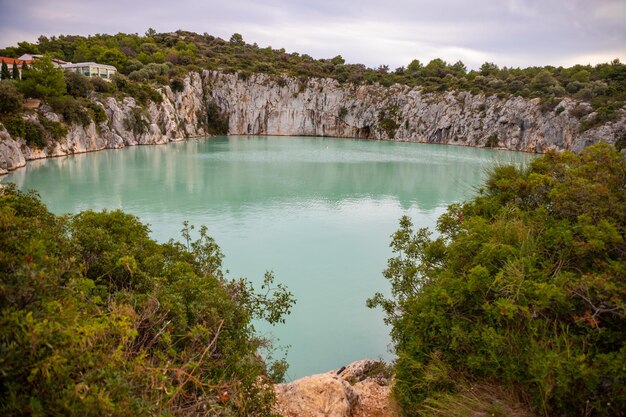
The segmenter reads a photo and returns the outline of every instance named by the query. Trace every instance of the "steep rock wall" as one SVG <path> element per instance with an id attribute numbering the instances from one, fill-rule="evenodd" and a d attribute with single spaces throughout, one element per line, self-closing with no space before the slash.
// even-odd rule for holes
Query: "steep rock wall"
<path id="1" fill-rule="evenodd" d="M 162 103 L 149 103 L 145 108 L 138 105 L 132 97 L 118 101 L 111 97 L 101 100 L 95 97 L 91 100 L 103 106 L 109 120 L 98 125 L 93 122 L 86 126 L 74 125 L 69 127 L 67 135 L 59 141 L 54 141 L 42 149 L 31 147 L 21 138 L 14 138 L 0 125 L 0 174 L 5 174 L 10 171 L 25 165 L 28 160 L 68 155 L 107 149 L 114 149 L 137 145 L 162 144 L 173 141 L 179 141 L 189 137 L 207 136 L 206 129 L 202 122 L 205 113 L 204 84 L 200 75 L 192 72 L 184 81 L 184 87 L 182 91 L 174 93 L 168 86 L 161 89 L 163 99 Z M 60 117 L 47 106 L 43 106 L 38 110 L 42 116 L 53 121 L 59 121 Z M 30 114 L 25 117 L 37 123 L 37 115 Z"/>
<path id="2" fill-rule="evenodd" d="M 273 79 L 262 73 L 241 81 L 236 74 L 224 74 L 217 72 L 204 72 L 203 77 L 211 96 L 230 117 L 229 132 L 234 134 L 301 135 L 330 136 L 488 147 L 531 152 L 544 152 L 550 149 L 578 151 L 602 139 L 611 143 L 626 132 L 626 109 L 621 109 L 619 120 L 579 134 L 580 121 L 572 114 L 578 103 L 565 98 L 551 111 L 542 111 L 539 99 L 528 100 L 520 97 L 501 99 L 494 96 L 474 95 L 467 92 L 453 92 L 434 94 L 424 94 L 417 88 L 395 85 L 388 88 L 376 85 L 342 86 L 334 79 L 311 79 L 304 82 L 296 78 Z"/>
<path id="3" fill-rule="evenodd" d="M 552 111 L 542 111 L 539 99 L 526 100 L 520 97 L 501 99 L 494 96 L 474 95 L 468 92 L 422 93 L 419 88 L 396 85 L 387 88 L 376 85 L 342 85 L 332 79 L 302 79 L 255 74 L 245 79 L 236 74 L 227 74 L 215 71 L 205 71 L 185 77 L 183 91 L 174 92 L 168 87 L 161 88 L 162 102 L 141 107 L 130 97 L 118 102 L 115 98 L 92 99 L 104 107 L 109 120 L 97 126 L 93 122 L 86 126 L 71 125 L 67 136 L 43 149 L 30 148 L 22 138 L 13 138 L 0 126 L 0 175 L 24 165 L 28 160 L 144 144 L 159 144 L 207 135 L 207 103 L 212 100 L 229 118 L 229 134 L 326 136 L 490 147 L 531 152 L 544 152 L 549 149 L 578 151 L 601 140 L 613 143 L 626 132 L 626 109 L 620 109 L 619 120 L 579 133 L 580 120 L 573 115 L 575 107 L 589 105 L 565 99 Z M 60 117 L 44 106 L 39 112 L 47 119 L 58 121 Z M 37 116 L 28 115 L 34 122 Z"/>

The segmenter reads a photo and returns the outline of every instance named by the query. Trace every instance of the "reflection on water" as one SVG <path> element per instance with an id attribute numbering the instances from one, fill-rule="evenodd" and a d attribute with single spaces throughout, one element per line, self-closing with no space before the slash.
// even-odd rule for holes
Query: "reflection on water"
<path id="1" fill-rule="evenodd" d="M 390 254 L 388 243 L 401 215 L 409 213 L 418 227 L 432 227 L 447 205 L 472 196 L 490 167 L 504 163 L 523 164 L 533 157 L 526 154 L 459 147 L 322 138 L 266 137 L 220 137 L 161 146 L 136 147 L 30 162 L 28 166 L 3 178 L 3 182 L 14 182 L 22 189 L 36 189 L 54 213 L 76 212 L 86 209 L 121 209 L 137 215 L 151 226 L 154 237 L 161 241 L 177 237 L 183 221 L 207 225 L 226 255 L 225 263 L 232 276 L 244 276 L 259 282 L 265 269 L 274 269 L 278 280 L 286 282 L 299 300 L 286 325 L 274 328 L 260 327 L 291 346 L 288 357 L 291 377 L 324 371 L 364 357 L 389 357 L 386 346 L 390 341 L 380 312 L 367 310 L 363 302 L 376 291 L 388 291 L 381 273 Z"/>

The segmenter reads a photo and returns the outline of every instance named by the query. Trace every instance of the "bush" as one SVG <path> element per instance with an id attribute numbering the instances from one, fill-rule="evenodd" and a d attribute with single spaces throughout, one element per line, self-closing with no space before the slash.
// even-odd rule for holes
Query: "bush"
<path id="1" fill-rule="evenodd" d="M 124 127 L 128 130 L 132 131 L 136 135 L 142 134 L 147 132 L 149 127 L 149 123 L 146 119 L 143 109 L 139 107 L 133 107 L 132 111 L 124 121 Z"/>
<path id="2" fill-rule="evenodd" d="M 108 117 L 102 105 L 89 101 L 86 105 L 87 110 L 89 113 L 90 117 L 95 123 L 97 125 L 108 120 Z"/>
<path id="3" fill-rule="evenodd" d="M 74 97 L 88 97 L 89 92 L 93 90 L 93 85 L 89 82 L 88 78 L 76 72 L 71 71 L 67 71 L 65 74 L 65 81 L 67 88 L 67 93 Z"/>
<path id="4" fill-rule="evenodd" d="M 184 89 L 184 84 L 182 80 L 178 78 L 173 78 L 170 83 L 170 87 L 173 92 L 182 92 Z"/>
<path id="5" fill-rule="evenodd" d="M 26 133 L 26 122 L 22 117 L 18 115 L 7 117 L 2 118 L 2 123 L 8 132 L 12 137 L 19 137 L 24 138 Z"/>
<path id="6" fill-rule="evenodd" d="M 19 92 L 16 87 L 13 81 L 6 80 L 2 80 L 0 83 L 0 115 L 5 114 L 9 114 L 18 113 L 22 110 L 23 96 Z"/>
<path id="7" fill-rule="evenodd" d="M 25 132 L 23 137 L 27 145 L 31 147 L 40 148 L 38 149 L 44 148 L 48 144 L 45 137 L 45 133 L 43 129 L 39 124 L 35 122 L 30 120 L 25 120 Z"/>
<path id="8" fill-rule="evenodd" d="M 49 120 L 43 116 L 39 115 L 38 119 L 40 123 L 48 134 L 53 140 L 57 141 L 65 137 L 68 132 L 66 127 L 62 123 L 54 121 Z"/>
<path id="9" fill-rule="evenodd" d="M 89 81 L 91 84 L 94 91 L 101 93 L 106 93 L 110 94 L 115 92 L 117 89 L 116 84 L 112 82 L 106 81 L 98 77 L 89 77 Z"/>
<path id="10" fill-rule="evenodd" d="M 49 103 L 55 112 L 61 115 L 67 124 L 79 124 L 86 127 L 91 121 L 88 113 L 83 103 L 71 96 L 63 96 L 61 97 L 55 97 L 48 99 Z"/>
<path id="11" fill-rule="evenodd" d="M 626 160 L 612 146 L 602 143 L 585 149 L 581 155 L 551 152 L 533 162 L 530 168 L 499 167 L 494 170 L 480 195 L 465 204 L 452 206 L 438 221 L 439 236 L 433 238 L 427 229 L 414 230 L 408 217 L 401 218 L 400 228 L 393 236 L 391 246 L 397 256 L 390 260 L 384 274 L 391 284 L 393 298 L 387 299 L 379 293 L 367 302 L 369 306 L 381 306 L 386 312 L 397 354 L 395 393 L 408 415 L 419 415 L 425 400 L 440 398 L 461 388 L 464 381 L 496 382 L 524 398 L 541 415 L 624 416 L 626 408 L 626 383 L 623 367 L 626 362 L 626 196 L 625 180 Z"/>
<path id="12" fill-rule="evenodd" d="M 164 100 L 161 94 L 149 85 L 142 83 L 133 82 L 119 74 L 115 74 L 113 81 L 120 92 L 125 93 L 136 99 L 138 103 L 144 105 L 151 101 L 156 103 L 160 103 Z"/>
<path id="13" fill-rule="evenodd" d="M 291 295 L 280 286 L 273 287 L 271 277 L 266 282 L 269 296 L 254 293 L 246 280 L 228 281 L 221 273 L 221 251 L 202 227 L 197 241 L 190 240 L 190 226 L 183 229 L 184 242 L 157 243 L 149 237 L 149 229 L 136 218 L 118 211 L 97 213 L 89 211 L 73 216 L 56 216 L 50 213 L 35 194 L 22 194 L 9 185 L 0 191 L 0 318 L 0 348 L 3 352 L 0 379 L 0 410 L 3 415 L 22 416 L 30 415 L 133 416 L 170 415 L 269 416 L 274 394 L 263 363 L 255 354 L 265 342 L 254 334 L 251 321 L 275 313 L 271 318 L 281 320 L 292 304 Z"/>

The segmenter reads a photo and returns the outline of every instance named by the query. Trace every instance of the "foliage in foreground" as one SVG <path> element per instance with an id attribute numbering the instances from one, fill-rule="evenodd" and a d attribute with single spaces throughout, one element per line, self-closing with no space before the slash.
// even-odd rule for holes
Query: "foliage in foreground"
<path id="1" fill-rule="evenodd" d="M 97 213 L 89 211 L 73 216 L 57 217 L 48 212 L 35 193 L 22 194 L 10 185 L 0 192 L 0 415 L 26 415 L 107 416 L 178 415 L 255 416 L 269 415 L 273 392 L 265 365 L 257 354 L 267 343 L 255 335 L 251 320 L 259 317 L 272 323 L 281 322 L 293 303 L 292 296 L 280 285 L 272 287 L 272 274 L 266 275 L 265 294 L 256 294 L 245 280 L 227 281 L 221 271 L 222 253 L 203 227 L 198 240 L 192 241 L 188 225 L 183 231 L 184 243 L 172 242 L 160 244 L 149 238 L 149 229 L 135 217 L 118 211 Z"/>
<path id="2" fill-rule="evenodd" d="M 390 259 L 384 276 L 391 281 L 393 298 L 388 300 L 378 294 L 368 301 L 370 306 L 381 305 L 393 327 L 392 335 L 397 353 L 395 394 L 409 415 L 426 412 L 425 407 L 462 388 L 464 382 L 480 381 L 499 384 L 515 392 L 537 412 L 546 415 L 580 415 L 611 416 L 626 415 L 626 163 L 623 156 L 608 145 L 600 144 L 588 148 L 579 156 L 569 153 L 549 153 L 524 170 L 505 166 L 496 168 L 478 197 L 464 204 L 452 206 L 438 221 L 439 236 L 433 238 L 427 229 L 414 231 L 410 219 L 403 217 L 390 245 L 398 256 Z"/>

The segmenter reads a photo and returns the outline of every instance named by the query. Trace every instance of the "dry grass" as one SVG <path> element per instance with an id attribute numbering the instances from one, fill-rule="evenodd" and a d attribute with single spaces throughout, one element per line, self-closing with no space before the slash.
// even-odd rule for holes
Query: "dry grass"
<path id="1" fill-rule="evenodd" d="M 460 389 L 457 393 L 447 394 L 443 394 L 435 398 L 428 399 L 422 406 L 419 414 L 423 416 L 442 417 L 537 417 L 514 393 L 494 385 L 484 384 L 473 384 Z"/>

